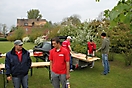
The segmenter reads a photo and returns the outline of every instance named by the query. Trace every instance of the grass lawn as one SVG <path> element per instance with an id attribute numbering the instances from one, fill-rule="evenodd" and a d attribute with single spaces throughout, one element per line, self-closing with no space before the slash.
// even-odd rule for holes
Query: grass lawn
<path id="1" fill-rule="evenodd" d="M 132 78 L 131 80 L 132 74 L 132 66 L 125 67 L 124 61 L 121 55 L 119 54 L 115 54 L 115 58 L 114 61 L 110 61 L 110 73 L 108 75 L 104 75 L 106 76 L 100 74 L 103 70 L 103 68 L 101 60 L 96 61 L 95 63 L 95 67 L 91 69 L 92 68 L 86 67 L 88 68 L 78 69 L 77 69 L 69 74 L 71 75 L 70 82 L 71 88 L 132 88 Z M 33 71 L 33 76 L 30 76 L 30 70 L 29 73 L 29 88 L 53 88 L 48 77 L 48 70 L 45 68 L 34 68 Z M 8 51 L 12 48 L 13 44 L 14 43 L 8 42 L 0 42 L 0 46 L 3 48 L 0 48 L 0 52 L 4 53 Z M 24 48 L 28 49 L 32 49 L 34 45 L 35 44 L 27 43 L 24 46 Z M 3 79 L 1 74 L 0 77 L 0 88 L 3 88 Z M 12 81 L 11 81 L 7 84 L 7 88 L 13 88 Z M 4 63 L 4 58 L 0 58 L 0 62 Z M 32 57 L 33 61 L 35 61 L 35 58 Z"/>

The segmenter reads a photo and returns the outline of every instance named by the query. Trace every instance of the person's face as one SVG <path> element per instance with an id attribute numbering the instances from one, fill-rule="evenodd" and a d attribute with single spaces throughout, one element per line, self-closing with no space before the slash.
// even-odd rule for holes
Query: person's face
<path id="1" fill-rule="evenodd" d="M 52 44 L 54 48 L 58 48 L 58 43 L 55 42 L 57 41 L 52 41 Z"/>
<path id="2" fill-rule="evenodd" d="M 70 41 L 72 39 L 69 38 L 66 40 Z"/>
<path id="3" fill-rule="evenodd" d="M 24 45 L 15 45 L 15 49 L 18 51 L 21 51 L 22 50 L 22 46 Z"/>

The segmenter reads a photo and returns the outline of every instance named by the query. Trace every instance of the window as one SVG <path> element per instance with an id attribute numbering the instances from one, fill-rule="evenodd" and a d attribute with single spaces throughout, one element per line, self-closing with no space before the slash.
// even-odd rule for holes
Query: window
<path id="1" fill-rule="evenodd" d="M 34 24 L 36 23 L 32 22 L 32 26 L 34 26 Z"/>
<path id="2" fill-rule="evenodd" d="M 28 23 L 24 23 L 24 26 L 28 26 Z"/>

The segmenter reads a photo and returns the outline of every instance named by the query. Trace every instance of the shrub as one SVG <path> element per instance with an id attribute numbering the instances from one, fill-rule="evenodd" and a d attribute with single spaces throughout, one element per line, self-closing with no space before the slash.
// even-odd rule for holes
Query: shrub
<path id="1" fill-rule="evenodd" d="M 33 42 L 36 44 L 41 44 L 39 43 L 44 42 L 44 40 L 43 36 L 39 36 L 41 37 L 37 37 L 37 39 Z"/>
<path id="2" fill-rule="evenodd" d="M 131 65 L 132 61 L 132 56 L 131 52 L 132 54 L 132 49 L 129 50 L 129 51 L 125 53 L 123 52 L 124 59 L 125 61 L 125 65 L 127 66 Z"/>
<path id="3" fill-rule="evenodd" d="M 5 38 L 0 38 L 0 41 L 9 41 Z"/>
<path id="4" fill-rule="evenodd" d="M 86 54 L 87 52 L 87 46 L 85 45 L 80 44 L 76 43 L 72 43 L 71 48 L 72 46 L 73 51 L 80 53 Z"/>
<path id="5" fill-rule="evenodd" d="M 30 41 L 34 43 L 34 40 L 38 38 L 36 37 L 42 36 L 44 33 L 44 29 L 42 28 L 33 28 L 30 35 L 29 34 Z"/>
<path id="6" fill-rule="evenodd" d="M 17 39 L 22 40 L 22 38 L 23 38 L 25 34 L 25 30 L 22 28 L 17 28 L 19 29 L 15 30 L 14 36 L 15 34 L 15 41 Z"/>
<path id="7" fill-rule="evenodd" d="M 25 30 L 22 28 L 20 27 L 14 31 L 11 35 L 7 36 L 7 40 L 12 41 L 16 40 L 17 39 L 22 40 L 22 38 L 23 38 L 25 34 Z"/>
<path id="8" fill-rule="evenodd" d="M 25 37 L 21 40 L 25 43 L 25 42 L 29 42 L 29 40 L 30 42 L 29 37 Z"/>
<path id="9" fill-rule="evenodd" d="M 10 35 L 12 36 L 7 36 L 7 40 L 10 41 L 14 41 L 15 39 L 15 35 Z"/>

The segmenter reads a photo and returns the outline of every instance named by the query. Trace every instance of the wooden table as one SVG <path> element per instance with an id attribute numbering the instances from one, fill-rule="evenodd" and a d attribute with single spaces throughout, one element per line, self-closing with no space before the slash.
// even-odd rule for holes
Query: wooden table
<path id="1" fill-rule="evenodd" d="M 50 62 L 32 62 L 31 68 L 31 77 L 32 75 L 33 69 L 32 68 L 36 68 L 43 67 L 47 66 L 49 71 L 49 80 L 50 78 Z"/>
<path id="2" fill-rule="evenodd" d="M 50 64 L 50 62 L 32 62 L 31 67 L 31 68 L 40 67 L 49 66 Z M 5 69 L 5 64 L 0 64 L 0 69 Z"/>
<path id="3" fill-rule="evenodd" d="M 80 60 L 87 62 L 94 61 L 99 59 L 101 58 L 95 57 L 91 57 L 89 56 L 88 55 L 86 59 L 86 54 L 78 53 L 73 53 L 72 51 L 71 56 L 73 57 Z"/>
<path id="4" fill-rule="evenodd" d="M 86 54 L 78 53 L 71 52 L 71 54 L 73 61 L 72 59 L 73 64 L 75 67 L 76 68 L 81 67 L 81 68 L 89 66 L 93 63 L 93 61 L 100 59 L 101 58 L 95 57 L 86 56 Z"/>
<path id="5" fill-rule="evenodd" d="M 50 67 L 50 62 L 32 62 L 31 68 L 31 75 L 32 77 L 32 73 L 33 69 L 32 68 L 36 68 L 41 67 L 48 66 L 49 72 L 49 79 L 50 77 L 50 69 L 49 65 Z M 3 76 L 4 84 L 3 82 L 4 86 L 3 88 L 6 88 L 6 84 L 5 80 L 6 82 L 5 75 L 5 71 L 4 73 L 5 68 L 5 64 L 0 64 L 0 70 L 2 70 L 3 74 L 2 72 Z"/>

